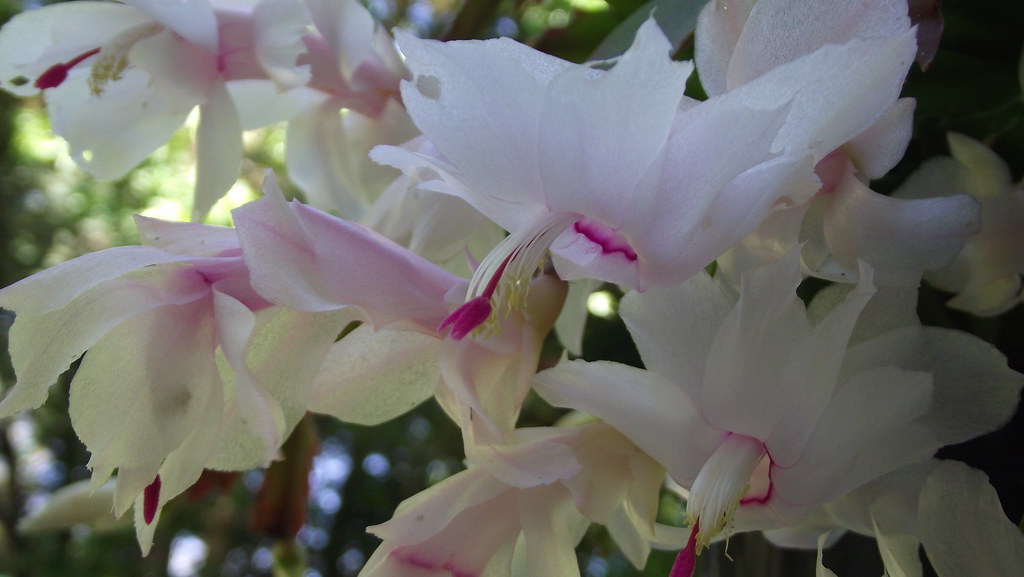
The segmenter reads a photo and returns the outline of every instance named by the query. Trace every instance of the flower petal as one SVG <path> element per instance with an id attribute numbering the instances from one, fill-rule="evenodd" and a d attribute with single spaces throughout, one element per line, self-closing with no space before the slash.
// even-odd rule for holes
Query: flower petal
<path id="1" fill-rule="evenodd" d="M 289 0 L 261 0 L 252 11 L 256 57 L 262 67 L 280 90 L 285 90 L 306 84 L 311 76 L 309 66 L 298 66 L 297 61 L 300 55 L 306 53 L 306 47 L 301 38 L 312 22 L 305 4 Z"/>
<path id="2" fill-rule="evenodd" d="M 165 457 L 178 448 L 196 429 L 212 435 L 219 427 L 219 418 L 209 422 L 205 410 L 219 393 L 221 385 L 213 354 L 216 345 L 209 301 L 205 299 L 182 306 L 165 306 L 127 320 L 116 327 L 92 347 L 80 366 L 71 389 L 69 412 L 76 432 L 92 453 L 90 468 L 122 467 L 149 470 L 147 483 L 152 480 Z M 220 412 L 222 404 L 216 402 L 216 413 Z"/>
<path id="3" fill-rule="evenodd" d="M 52 5 L 24 11 L 9 20 L 0 33 L 0 88 L 20 96 L 27 96 L 37 93 L 39 89 L 34 86 L 35 79 L 55 64 L 67 62 L 89 51 L 100 47 L 127 30 L 151 21 L 147 15 L 129 6 L 108 2 L 79 1 L 73 4 Z M 14 82 L 20 78 L 28 82 Z"/>
<path id="4" fill-rule="evenodd" d="M 134 68 L 124 70 L 120 79 L 106 84 L 99 95 L 93 93 L 87 82 L 87 72 L 76 69 L 71 71 L 67 80 L 61 86 L 45 91 L 45 97 L 54 132 L 68 140 L 70 152 L 76 163 L 95 177 L 106 179 L 120 178 L 170 139 L 187 117 L 189 110 L 169 110 L 157 106 L 161 101 L 150 82 L 151 78 L 145 71 Z"/>
<path id="5" fill-rule="evenodd" d="M 230 95 L 222 82 L 216 82 L 211 86 L 208 100 L 200 106 L 200 117 L 196 140 L 196 149 L 197 161 L 195 194 L 192 215 L 194 221 L 200 221 L 214 205 L 237 181 L 243 154 L 242 131 L 241 122 Z"/>
<path id="6" fill-rule="evenodd" d="M 196 223 L 160 220 L 135 214 L 134 220 L 142 241 L 146 244 L 174 254 L 193 256 L 210 256 L 227 251 L 240 249 L 236 232 L 233 228 L 207 225 Z"/>
<path id="7" fill-rule="evenodd" d="M 465 199 L 507 230 L 514 230 L 527 223 L 546 198 L 541 174 L 542 157 L 537 144 L 546 87 L 555 76 L 575 66 L 570 63 L 539 52 L 506 38 L 481 42 L 440 42 L 414 39 L 411 35 L 399 32 L 396 37 L 415 79 L 402 82 L 403 101 L 418 127 L 461 172 L 459 176 L 474 193 Z M 468 126 L 472 131 L 474 138 L 466 138 Z"/>
<path id="8" fill-rule="evenodd" d="M 537 140 L 545 205 L 553 212 L 578 212 L 585 206 L 587 216 L 613 229 L 617 228 L 625 211 L 632 210 L 650 167 L 658 161 L 683 95 L 687 79 L 693 68 L 692 63 L 672 61 L 670 57 L 671 46 L 652 17 L 640 28 L 632 45 L 609 72 L 598 74 L 590 67 L 572 67 L 552 78 L 545 91 Z"/>
<path id="9" fill-rule="evenodd" d="M 367 314 L 377 329 L 396 321 L 411 321 L 431 333 L 449 313 L 446 294 L 465 285 L 465 281 L 384 238 L 354 223 L 347 222 L 295 202 L 288 204 L 271 178 L 265 184 L 265 198 L 235 210 L 233 215 L 255 289 L 270 301 L 299 310 L 314 311 L 334 310 L 346 306 L 358 306 Z"/>
<path id="10" fill-rule="evenodd" d="M 86 287 L 65 305 L 58 302 L 54 310 L 34 311 L 28 306 L 22 307 L 16 293 L 13 299 L 0 298 L 0 304 L 12 307 L 18 316 L 10 332 L 10 354 L 18 381 L 0 403 L 0 415 L 8 416 L 24 409 L 37 407 L 45 401 L 50 386 L 69 365 L 121 323 L 135 316 L 164 305 L 188 303 L 205 295 L 209 288 L 197 278 L 173 277 L 180 271 L 166 268 L 148 268 L 130 275 L 91 287 Z M 37 298 L 46 303 L 46 289 L 54 289 L 55 282 L 37 283 L 31 278 L 10 288 L 21 289 L 39 287 Z M 61 277 L 51 274 L 42 280 L 51 281 Z M 32 302 L 22 294 L 22 303 Z"/>
<path id="11" fill-rule="evenodd" d="M 875 271 L 876 282 L 881 285 L 900 286 L 917 286 L 925 270 L 937 269 L 949 263 L 962 249 L 966 240 L 981 229 L 981 206 L 968 195 L 960 195 L 927 199 L 896 199 L 873 192 L 854 175 L 852 169 L 847 171 L 837 188 L 821 200 L 827 203 L 823 217 L 824 239 L 810 239 L 826 242 L 834 257 L 846 271 L 844 279 L 852 279 L 858 258 L 870 264 Z M 812 248 L 809 244 L 805 249 L 806 256 Z M 808 262 L 813 269 L 816 264 Z"/>
<path id="12" fill-rule="evenodd" d="M 671 375 L 676 383 L 693 399 L 699 398 L 705 367 L 715 335 L 736 302 L 725 290 L 721 284 L 705 274 L 698 274 L 683 284 L 652 288 L 642 293 L 631 291 L 620 302 L 620 313 L 643 359 L 646 368 L 660 375 Z"/>
<path id="13" fill-rule="evenodd" d="M 383 329 L 376 332 L 366 324 L 354 330 L 332 346 L 314 383 L 309 403 L 309 410 L 329 414 L 344 422 L 366 425 L 377 425 L 405 413 L 431 396 L 439 383 L 440 377 L 437 359 L 441 345 L 439 338 L 409 331 Z"/>
<path id="14" fill-rule="evenodd" d="M 149 15 L 154 19 L 188 41 L 212 53 L 217 54 L 219 48 L 218 39 L 217 21 L 210 0 L 125 0 L 126 3 Z"/>
<path id="15" fill-rule="evenodd" d="M 910 31 L 910 23 L 905 2 L 901 0 L 875 0 L 860 2 L 795 4 L 781 0 L 770 0 L 754 4 L 730 60 L 727 76 L 727 86 L 733 89 L 772 70 L 813 52 L 827 44 L 841 44 L 854 40 L 876 41 L 900 36 Z"/>
<path id="16" fill-rule="evenodd" d="M 849 491 L 906 463 L 926 459 L 938 448 L 939 442 L 914 420 L 927 412 L 932 400 L 932 379 L 927 373 L 907 371 L 891 367 L 883 367 L 862 372 L 844 382 L 823 414 L 795 464 L 788 467 L 772 467 L 772 478 L 775 495 L 785 504 L 795 506 L 809 506 L 820 505 Z M 877 399 L 885 397 L 886 401 L 880 405 Z M 769 443 L 768 450 L 774 457 L 773 448 Z M 885 450 L 878 450 L 879 444 L 884 444 Z"/>
<path id="17" fill-rule="evenodd" d="M 540 372 L 534 379 L 535 390 L 546 400 L 556 406 L 574 408 L 600 418 L 619 430 L 634 443 L 664 466 L 677 482 L 687 485 L 696 477 L 701 467 L 727 433 L 712 429 L 705 424 L 697 408 L 680 387 L 654 373 L 615 363 L 571 361 Z M 685 440 L 685 446 L 681 451 L 680 440 Z"/>
<path id="18" fill-rule="evenodd" d="M 339 70 L 345 80 L 351 81 L 356 70 L 369 55 L 376 26 L 374 19 L 366 8 L 354 0 L 307 0 L 307 4 L 317 31 L 326 39 L 338 61 Z"/>
<path id="19" fill-rule="evenodd" d="M 1013 575 L 1024 566 L 1024 533 L 1006 517 L 997 494 L 982 473 L 956 461 L 944 461 L 930 476 L 921 493 L 918 526 L 921 541 L 932 564 L 940 577 L 953 577 L 963 575 Z"/>
<path id="20" fill-rule="evenodd" d="M 896 165 L 903 156 L 913 132 L 913 115 L 917 102 L 911 98 L 900 98 L 867 129 L 846 144 L 844 148 L 865 178 L 872 180 L 880 178 Z"/>

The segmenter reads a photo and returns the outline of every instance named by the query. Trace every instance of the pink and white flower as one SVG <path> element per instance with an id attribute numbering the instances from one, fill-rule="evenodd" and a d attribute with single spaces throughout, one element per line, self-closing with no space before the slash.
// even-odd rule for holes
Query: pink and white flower
<path id="1" fill-rule="evenodd" d="M 658 528 L 655 522 L 664 470 L 617 431 L 602 423 L 569 428 L 520 429 L 515 444 L 504 448 L 518 455 L 513 473 L 506 467 L 496 471 L 487 464 L 473 463 L 470 467 L 400 504 L 392 520 L 369 529 L 384 541 L 359 574 L 363 577 L 379 577 L 414 574 L 463 577 L 488 576 L 580 575 L 574 547 L 591 521 L 605 524 L 634 566 L 643 567 Z"/>
<path id="2" fill-rule="evenodd" d="M 235 98 L 227 91 L 229 82 L 261 80 L 281 91 L 306 83 L 310 68 L 297 64 L 307 20 L 305 5 L 291 0 L 247 0 L 241 3 L 204 0 L 176 0 L 170 3 L 150 0 L 130 0 L 124 3 L 86 1 L 54 5 L 24 12 L 10 21 L 0 33 L 0 87 L 24 97 L 43 90 L 55 132 L 68 140 L 74 160 L 96 178 L 118 179 L 170 138 L 197 105 L 200 109 L 194 215 L 200 218 L 235 183 L 242 156 L 241 132 L 253 121 L 241 118 Z"/>
<path id="3" fill-rule="evenodd" d="M 797 524 L 808 511 L 905 464 L 923 460 L 943 445 L 962 441 L 997 428 L 1012 412 L 1024 378 L 1006 367 L 1004 358 L 988 344 L 962 333 L 906 323 L 885 294 L 874 296 L 868 269 L 862 270 L 862 282 L 843 299 L 831 298 L 806 310 L 794 291 L 801 279 L 796 252 L 778 264 L 746 274 L 738 300 L 723 285 L 702 274 L 679 286 L 626 295 L 621 311 L 649 370 L 602 362 L 569 362 L 537 374 L 535 387 L 551 403 L 581 410 L 606 420 L 660 462 L 675 480 L 691 491 L 686 512 L 694 537 L 679 562 L 690 560 L 718 534 L 732 530 L 764 529 Z"/>
<path id="4" fill-rule="evenodd" d="M 946 265 L 979 226 L 978 208 L 966 195 L 913 202 L 888 198 L 871 191 L 865 183 L 882 176 L 901 159 L 912 134 L 915 102 L 905 97 L 877 110 L 878 115 L 845 141 L 832 143 L 836 148 L 820 159 L 815 171 L 823 185 L 811 201 L 775 214 L 727 253 L 719 263 L 722 272 L 737 280 L 744 270 L 772 262 L 802 243 L 805 273 L 839 282 L 857 282 L 858 258 L 872 265 L 875 283 L 881 286 L 917 286 L 924 271 Z M 837 3 L 812 3 L 799 7 L 788 1 L 715 0 L 703 9 L 697 27 L 696 61 L 704 89 L 712 96 L 727 93 L 819 52 L 900 39 L 905 44 L 914 42 L 906 0 L 865 0 Z M 893 75 L 888 79 L 898 90 L 903 75 Z M 911 62 L 905 59 L 903 74 Z"/>
<path id="5" fill-rule="evenodd" d="M 947 302 L 948 306 L 982 316 L 999 315 L 1020 303 L 1023 297 L 1024 253 L 1024 188 L 1021 183 L 1013 184 L 1008 165 L 987 146 L 965 135 L 950 133 L 948 137 L 952 157 L 941 157 L 929 160 L 902 185 L 893 195 L 908 202 L 937 202 L 967 194 L 981 204 L 981 225 L 979 233 L 969 238 L 963 248 L 948 265 L 928 273 L 924 278 L 936 287 L 957 294 Z"/>
<path id="6" fill-rule="evenodd" d="M 473 43 L 423 41 L 401 34 L 398 39 L 414 78 L 402 84 L 403 99 L 414 121 L 444 157 L 412 157 L 395 149 L 375 149 L 375 159 L 410 171 L 427 162 L 443 175 L 435 189 L 460 196 L 512 234 L 483 260 L 472 281 L 466 304 L 445 321 L 455 339 L 464 337 L 487 320 L 495 307 L 514 303 L 550 247 L 555 269 L 562 279 L 593 278 L 639 288 L 679 281 L 700 270 L 779 207 L 801 203 L 819 187 L 811 167 L 833 149 L 860 133 L 894 102 L 914 51 L 913 33 L 828 47 L 787 63 L 731 91 L 700 103 L 682 94 L 691 65 L 669 59 L 670 45 L 652 20 L 640 28 L 633 46 L 607 72 L 594 65 L 572 65 L 504 39 Z"/>
<path id="7" fill-rule="evenodd" d="M 267 465 L 306 410 L 309 388 L 330 341 L 344 323 L 343 315 L 299 313 L 274 306 L 253 291 L 234 230 L 193 224 L 169 223 L 139 217 L 136 224 L 150 246 L 120 247 L 80 257 L 0 290 L 0 305 L 17 313 L 10 335 L 10 351 L 18 382 L 0 401 L 0 417 L 42 405 L 52 382 L 78 358 L 83 357 L 70 387 L 70 412 L 73 428 L 90 452 L 94 487 L 99 487 L 117 470 L 114 511 L 120 517 L 134 501 L 140 543 L 147 552 L 161 507 L 196 481 L 204 469 L 240 470 Z"/>
<path id="8" fill-rule="evenodd" d="M 535 372 L 541 347 L 560 309 L 565 289 L 559 281 L 542 277 L 535 280 L 535 294 L 524 309 L 504 318 L 500 338 L 446 342 L 436 329 L 465 295 L 467 281 L 373 231 L 295 201 L 286 202 L 272 179 L 267 179 L 264 197 L 232 212 L 254 288 L 266 300 L 298 311 L 317 312 L 351 310 L 353 319 L 368 323 L 334 344 L 315 388 L 312 410 L 329 413 L 347 421 L 373 425 L 403 413 L 434 393 L 438 384 L 444 383 L 455 403 L 469 406 L 480 421 L 501 432 L 511 428 L 529 388 L 529 380 Z M 377 362 L 371 359 L 386 352 L 396 357 Z"/>

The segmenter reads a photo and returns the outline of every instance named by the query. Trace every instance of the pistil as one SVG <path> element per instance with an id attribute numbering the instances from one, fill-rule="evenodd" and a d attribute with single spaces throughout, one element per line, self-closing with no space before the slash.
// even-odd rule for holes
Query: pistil
<path id="1" fill-rule="evenodd" d="M 35 81 L 34 86 L 41 90 L 53 88 L 60 86 L 66 79 L 70 70 L 83 61 L 100 52 L 100 48 L 95 48 L 80 55 L 65 63 L 59 63 L 52 66 L 42 73 Z"/>

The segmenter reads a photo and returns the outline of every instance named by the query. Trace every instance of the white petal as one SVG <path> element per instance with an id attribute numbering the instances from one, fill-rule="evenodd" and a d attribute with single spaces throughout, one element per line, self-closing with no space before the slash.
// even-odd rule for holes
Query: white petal
<path id="1" fill-rule="evenodd" d="M 728 91 L 727 78 L 730 62 L 753 6 L 754 0 L 714 0 L 706 4 L 699 17 L 695 37 L 695 58 L 700 76 L 702 86 L 708 96 L 715 96 Z"/>
<path id="2" fill-rule="evenodd" d="M 305 4 L 289 0 L 263 0 L 256 5 L 252 14 L 256 57 L 270 78 L 283 90 L 303 85 L 310 80 L 310 70 L 308 65 L 298 67 L 297 60 L 307 49 L 301 38 L 312 23 Z"/>
<path id="3" fill-rule="evenodd" d="M 917 102 L 911 98 L 900 98 L 867 129 L 843 146 L 865 178 L 871 180 L 880 178 L 896 165 L 903 156 L 913 132 L 913 114 Z"/>
<path id="4" fill-rule="evenodd" d="M 417 543 L 442 531 L 464 510 L 483 504 L 498 497 L 509 488 L 494 479 L 481 470 L 470 469 L 458 473 L 403 501 L 396 510 L 393 518 L 385 523 L 366 528 L 368 532 L 384 540 L 393 540 L 403 543 Z M 415 519 L 417 523 L 409 523 L 409 519 Z"/>
<path id="5" fill-rule="evenodd" d="M 878 284 L 896 286 L 916 286 L 925 270 L 934 270 L 946 265 L 959 253 L 967 239 L 981 229 L 981 206 L 969 196 L 965 195 L 926 199 L 898 199 L 877 194 L 866 187 L 851 171 L 847 172 L 835 190 L 823 199 L 827 204 L 823 219 L 825 239 L 835 258 L 849 271 L 855 270 L 857 259 L 862 259 L 873 266 Z M 855 277 L 853 273 L 846 273 L 845 278 Z"/>
<path id="6" fill-rule="evenodd" d="M 572 64 L 539 52 L 508 39 L 500 39 L 481 42 L 441 42 L 420 40 L 399 32 L 398 41 L 407 58 L 406 63 L 415 79 L 402 82 L 403 101 L 416 124 L 461 173 L 460 177 L 473 191 L 473 196 L 465 199 L 508 230 L 516 229 L 530 219 L 543 203 L 545 190 L 541 178 L 541 155 L 537 144 L 546 85 L 558 74 L 573 68 Z"/>
<path id="7" fill-rule="evenodd" d="M 365 211 L 369 200 L 360 194 L 361 190 L 356 184 L 354 164 L 357 160 L 348 137 L 340 111 L 332 100 L 294 117 L 287 124 L 287 136 L 286 161 L 290 178 L 304 191 L 312 204 L 337 212 L 343 218 L 356 221 Z"/>
<path id="8" fill-rule="evenodd" d="M 562 486 L 554 485 L 549 487 L 541 487 L 524 492 L 519 502 L 519 512 L 527 553 L 525 575 L 554 575 L 568 577 L 579 577 L 579 564 L 574 549 L 582 536 L 582 531 L 566 530 L 574 526 L 580 526 L 579 522 L 573 522 L 582 518 Z"/>
<path id="9" fill-rule="evenodd" d="M 716 333 L 735 303 L 719 283 L 701 272 L 683 284 L 652 288 L 642 293 L 631 291 L 620 302 L 620 312 L 643 359 L 646 368 L 675 381 L 693 398 L 699 398 L 699 385 L 702 381 L 706 362 Z"/>
<path id="10" fill-rule="evenodd" d="M 913 60 L 917 48 L 913 31 L 892 38 L 854 41 L 841 45 L 827 45 L 808 55 L 773 69 L 769 72 L 732 90 L 722 97 L 739 99 L 750 104 L 773 107 L 785 102 L 791 102 L 790 115 L 775 142 L 775 148 L 792 150 L 801 154 L 811 152 L 818 161 L 827 154 L 873 125 L 877 118 L 892 106 L 900 92 L 906 72 Z"/>
<path id="11" fill-rule="evenodd" d="M 930 375 L 924 373 L 907 371 L 890 367 L 884 367 L 863 372 L 844 382 L 823 414 L 795 464 L 787 468 L 773 468 L 772 475 L 775 493 L 781 501 L 789 505 L 820 505 L 864 483 L 880 476 L 902 465 L 925 459 L 939 447 L 938 441 L 914 420 L 928 411 L 931 402 L 932 388 Z M 878 404 L 878 398 L 885 398 L 885 403 Z M 774 456 L 772 446 L 768 445 L 769 452 Z"/>
<path id="12" fill-rule="evenodd" d="M 249 395 L 250 401 L 246 403 L 239 402 L 235 409 L 226 409 L 225 423 L 208 467 L 223 470 L 241 470 L 266 465 L 268 456 L 267 432 L 257 427 L 273 427 L 282 442 L 307 412 L 311 386 L 327 350 L 349 318 L 344 312 L 318 313 L 303 313 L 280 308 L 262 309 L 256 316 L 257 323 L 247 347 L 245 362 L 252 375 L 247 382 L 240 379 L 236 370 L 224 375 L 226 391 L 234 387 L 248 387 L 247 391 L 235 392 L 234 395 Z M 270 414 L 252 414 L 253 410 L 270 411 Z M 283 418 L 283 424 L 278 424 L 277 418 Z M 279 447 L 271 446 L 271 452 Z"/>
<path id="13" fill-rule="evenodd" d="M 868 2 L 812 3 L 799 5 L 781 0 L 770 0 L 756 3 L 751 11 L 734 51 L 727 74 L 727 86 L 734 88 L 828 44 L 841 44 L 854 39 L 876 41 L 902 35 L 910 31 L 910 22 L 905 3 L 898 0 L 873 0 Z"/>
<path id="14" fill-rule="evenodd" d="M 633 44 L 610 71 L 597 76 L 591 68 L 573 67 L 554 77 L 548 85 L 540 118 L 538 141 L 541 179 L 547 208 L 554 212 L 582 212 L 613 229 L 619 227 L 624 211 L 632 210 L 645 174 L 657 162 L 671 128 L 693 64 L 670 60 L 671 46 L 652 18 L 640 28 Z"/>
<path id="15" fill-rule="evenodd" d="M 569 353 L 577 357 L 582 356 L 582 345 L 586 321 L 588 316 L 587 300 L 590 294 L 600 286 L 600 282 L 592 279 L 585 279 L 571 282 L 564 307 L 555 325 L 555 329 L 560 341 Z"/>
<path id="16" fill-rule="evenodd" d="M 99 285 L 84 291 L 67 305 L 47 312 L 37 312 L 12 307 L 18 315 L 10 332 L 10 350 L 13 366 L 18 380 L 16 386 L 7 393 L 0 405 L 0 415 L 10 415 L 24 409 L 38 407 L 46 398 L 49 387 L 70 364 L 121 322 L 165 304 L 184 303 L 202 296 L 208 290 L 204 283 L 191 282 L 185 277 L 174 280 L 175 270 L 151 268 L 135 274 Z M 0 300 L 0 304 L 8 305 L 6 301 Z M 45 300 L 45 292 L 39 295 Z"/>
<path id="17" fill-rule="evenodd" d="M 285 422 L 281 407 L 271 398 L 247 363 L 247 349 L 256 327 L 256 316 L 247 306 L 220 290 L 214 284 L 213 303 L 218 344 L 225 359 L 232 369 L 235 377 L 233 385 L 234 398 L 231 408 L 227 412 L 229 417 L 236 417 L 246 425 L 262 447 L 259 465 L 268 465 L 285 439 Z M 304 383 L 294 383 L 296 389 L 301 389 Z"/>
<path id="18" fill-rule="evenodd" d="M 78 1 L 73 4 L 45 6 L 17 14 L 6 23 L 0 33 L 0 87 L 19 96 L 27 96 L 39 92 L 33 83 L 44 72 L 55 64 L 66 63 L 91 50 L 99 48 L 126 30 L 151 21 L 147 15 L 131 7 L 109 2 Z M 20 77 L 24 78 L 28 83 L 14 83 Z"/>
<path id="19" fill-rule="evenodd" d="M 210 209 L 234 184 L 238 178 L 243 153 L 242 126 L 233 102 L 223 83 L 217 82 L 210 88 L 209 99 L 200 106 L 200 117 L 196 140 L 196 149 L 197 161 L 195 194 L 192 214 L 194 221 L 202 220 Z"/>
<path id="20" fill-rule="evenodd" d="M 204 51 L 196 46 L 188 43 L 178 36 L 166 30 L 156 34 L 139 40 L 132 47 L 128 55 L 131 64 L 143 70 L 149 74 L 153 97 L 160 109 L 173 113 L 188 113 L 197 105 L 207 101 L 209 89 L 219 75 L 216 56 Z"/>
<path id="21" fill-rule="evenodd" d="M 279 190 L 268 178 L 264 198 L 235 210 L 233 214 L 255 290 L 273 302 L 299 310 L 316 311 L 333 310 L 347 306 L 359 306 L 379 328 L 391 322 L 410 321 L 418 323 L 431 333 L 449 313 L 446 294 L 464 285 L 464 281 L 379 235 L 354 223 L 341 220 L 296 202 L 286 203 Z"/>
<path id="22" fill-rule="evenodd" d="M 180 262 L 191 260 L 180 255 L 168 253 L 152 247 L 131 246 L 127 247 L 117 247 L 81 256 L 31 276 L 5 288 L 0 291 L 0 305 L 19 314 L 35 315 L 61 308 L 99 284 L 140 269 L 144 269 L 153 265 Z M 150 271 L 142 274 L 140 278 L 155 278 L 161 276 Z"/>
<path id="23" fill-rule="evenodd" d="M 978 181 L 978 185 L 972 193 L 979 198 L 1003 193 L 1012 187 L 1011 173 L 1007 164 L 989 147 L 971 138 L 958 133 L 951 132 L 947 136 L 952 156 L 968 167 Z"/>
<path id="24" fill-rule="evenodd" d="M 876 523 L 874 532 L 882 560 L 888 577 L 922 577 L 922 567 L 919 558 L 920 541 L 916 535 L 903 533 L 893 534 L 881 529 Z"/>
<path id="25" fill-rule="evenodd" d="M 236 231 L 229 227 L 205 225 L 196 223 L 160 220 L 139 215 L 134 215 L 135 223 L 143 242 L 150 246 L 154 246 L 173 254 L 196 256 L 210 256 L 226 251 L 240 249 Z"/>
<path id="26" fill-rule="evenodd" d="M 327 41 L 338 61 L 339 70 L 345 80 L 350 80 L 358 67 L 370 53 L 376 25 L 372 16 L 366 8 L 354 0 L 306 0 L 317 30 Z"/>
<path id="27" fill-rule="evenodd" d="M 131 5 L 150 16 L 188 41 L 201 47 L 209 52 L 216 54 L 219 48 L 216 16 L 209 0 L 125 0 L 127 4 Z"/>
<path id="28" fill-rule="evenodd" d="M 438 362 L 441 339 L 413 332 L 383 329 L 376 331 L 364 324 L 333 345 L 314 383 L 308 408 L 315 412 L 329 414 L 345 422 L 366 425 L 374 425 L 385 422 L 410 410 L 431 396 L 440 381 Z"/>
<path id="29" fill-rule="evenodd" d="M 110 179 L 120 178 L 168 140 L 184 121 L 189 111 L 174 111 L 158 107 L 159 99 L 150 83 L 150 76 L 141 70 L 132 68 L 124 70 L 120 79 L 106 84 L 101 94 L 93 94 L 86 81 L 87 72 L 75 68 L 61 86 L 46 91 L 45 96 L 54 132 L 68 140 L 71 155 L 82 168 L 97 178 Z"/>
<path id="30" fill-rule="evenodd" d="M 56 529 L 69 529 L 77 525 L 86 525 L 91 529 L 99 533 L 121 529 L 129 525 L 128 518 L 117 519 L 113 513 L 113 503 L 114 481 L 109 481 L 99 489 L 93 491 L 88 480 L 73 483 L 53 492 L 43 506 L 32 511 L 18 521 L 17 527 L 19 531 L 27 534 Z"/>
<path id="31" fill-rule="evenodd" d="M 707 101 L 681 114 L 665 149 L 658 180 L 651 189 L 635 199 L 634 207 L 622 215 L 621 231 L 638 254 L 641 273 L 653 283 L 677 282 L 692 275 L 757 226 L 769 213 L 774 203 L 784 196 L 793 197 L 790 202 L 796 202 L 816 189 L 806 162 L 792 157 L 777 157 L 770 148 L 786 115 L 786 109 L 762 110 L 728 98 Z M 793 176 L 807 181 L 808 186 L 794 188 Z"/>
<path id="32" fill-rule="evenodd" d="M 692 482 L 706 459 L 712 454 L 718 443 L 727 433 L 712 429 L 705 424 L 693 402 L 683 393 L 683 389 L 652 372 L 614 363 L 572 361 L 537 373 L 534 382 L 535 389 L 545 400 L 557 406 L 577 409 L 600 418 L 621 431 L 624 435 L 663 465 L 677 482 L 684 484 Z M 685 439 L 685 446 L 680 446 L 680 439 Z"/>
<path id="33" fill-rule="evenodd" d="M 226 85 L 239 115 L 243 130 L 252 130 L 290 119 L 301 112 L 314 108 L 329 98 L 327 94 L 307 87 L 299 87 L 282 92 L 273 82 L 259 79 L 239 79 L 228 81 Z"/>
<path id="34" fill-rule="evenodd" d="M 940 577 L 957 577 L 973 575 L 1016 575 L 1024 565 L 1024 534 L 1016 524 L 1006 518 L 997 494 L 983 473 L 956 461 L 945 461 L 934 472 L 921 491 L 918 530 L 929 559 Z"/>
<path id="35" fill-rule="evenodd" d="M 183 306 L 167 306 L 129 319 L 112 330 L 91 349 L 79 368 L 71 388 L 70 413 L 75 430 L 92 454 L 90 466 L 101 467 L 111 466 L 150 469 L 149 482 L 163 460 L 197 429 L 209 432 L 218 428 L 218 422 L 208 423 L 205 409 L 213 394 L 218 396 L 221 385 L 213 355 L 215 346 L 213 324 L 207 300 Z"/>
<path id="36" fill-rule="evenodd" d="M 1011 416 L 1024 380 L 1024 376 L 1008 368 L 1005 357 L 991 345 L 971 335 L 955 331 L 930 327 L 918 329 L 910 328 L 884 335 L 865 342 L 849 352 L 846 365 L 851 369 L 869 364 L 898 366 L 904 369 L 928 372 L 934 376 L 934 400 L 927 416 L 923 421 L 942 444 L 952 444 L 965 441 L 998 428 Z"/>
<path id="37" fill-rule="evenodd" d="M 804 306 L 795 293 L 801 278 L 797 253 L 791 253 L 777 264 L 750 272 L 742 278 L 741 298 L 718 330 L 711 348 L 702 384 L 702 413 L 712 426 L 746 435 L 767 442 L 774 461 L 784 466 L 791 463 L 830 399 L 843 354 L 858 314 L 873 292 L 869 284 L 865 284 L 826 319 L 814 326 L 810 325 Z"/>
<path id="38" fill-rule="evenodd" d="M 817 563 L 815 577 L 837 577 L 834 572 L 824 566 L 823 561 L 823 550 L 826 542 L 829 536 L 827 532 L 818 538 L 818 548 Z"/>

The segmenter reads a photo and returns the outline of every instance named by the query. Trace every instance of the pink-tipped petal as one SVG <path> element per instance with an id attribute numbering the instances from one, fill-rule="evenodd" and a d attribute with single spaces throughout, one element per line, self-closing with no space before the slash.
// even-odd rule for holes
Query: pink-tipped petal
<path id="1" fill-rule="evenodd" d="M 144 510 L 143 515 L 146 524 L 152 524 L 156 514 L 160 500 L 161 479 L 158 474 L 151 484 L 146 487 L 144 491 Z"/>

